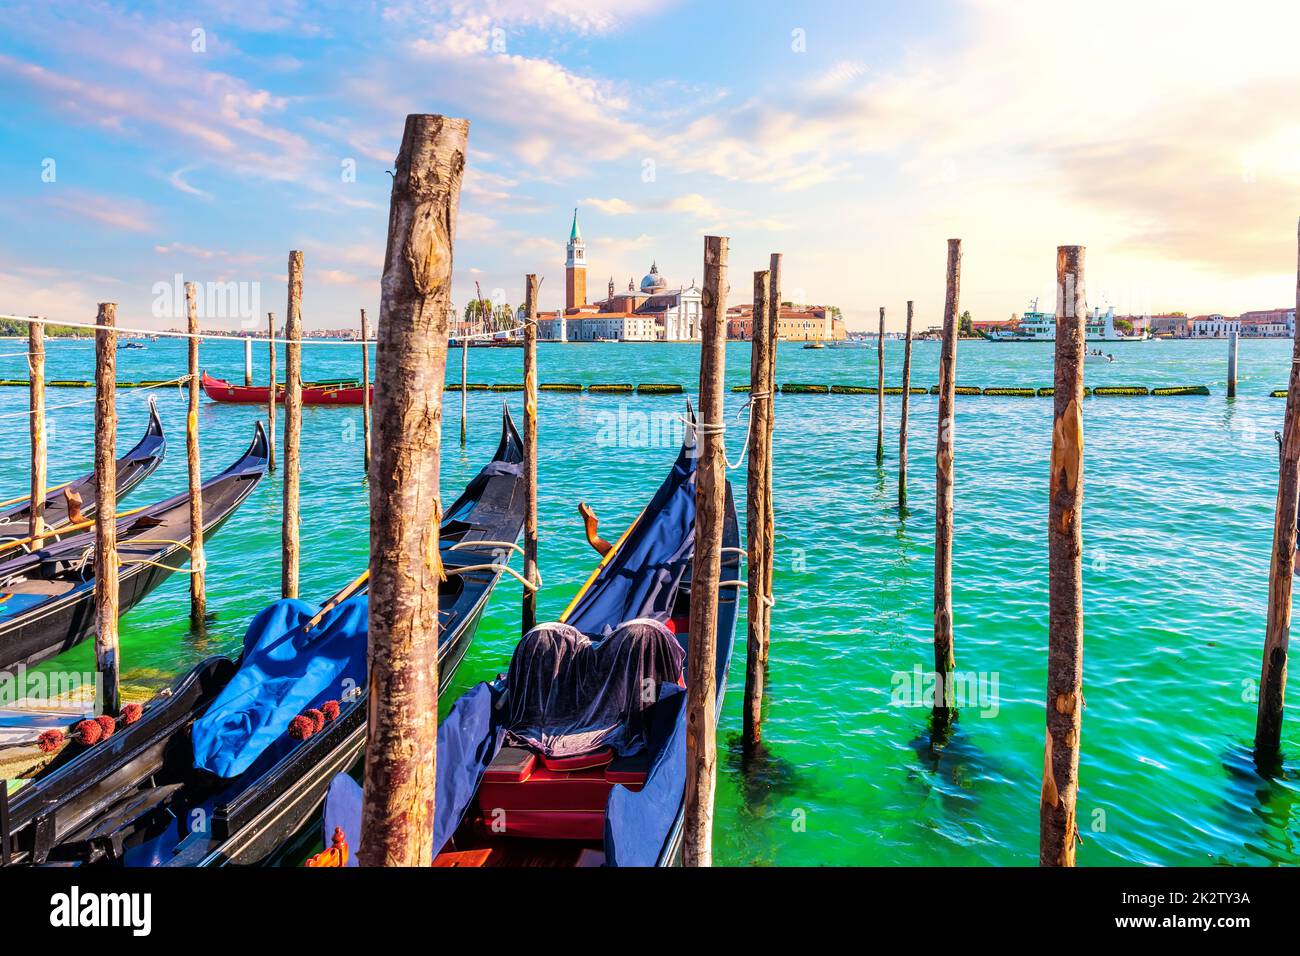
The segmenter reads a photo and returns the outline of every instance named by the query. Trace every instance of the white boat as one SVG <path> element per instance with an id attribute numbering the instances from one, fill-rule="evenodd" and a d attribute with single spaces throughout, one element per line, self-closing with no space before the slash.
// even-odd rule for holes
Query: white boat
<path id="1" fill-rule="evenodd" d="M 1001 341 L 1054 341 L 1056 332 L 1055 314 L 1038 311 L 1038 300 L 1034 299 L 1029 310 L 1025 311 L 1016 328 L 996 331 L 991 337 Z M 1095 307 L 1085 321 L 1085 339 L 1090 342 L 1144 341 L 1148 338 L 1147 334 L 1124 334 L 1116 327 L 1113 305 L 1103 313 L 1099 307 Z"/>

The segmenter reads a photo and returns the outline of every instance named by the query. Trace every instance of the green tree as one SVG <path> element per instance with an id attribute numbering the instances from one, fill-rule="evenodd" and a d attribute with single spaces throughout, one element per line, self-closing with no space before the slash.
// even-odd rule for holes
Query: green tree
<path id="1" fill-rule="evenodd" d="M 960 335 L 974 335 L 973 324 L 973 320 L 970 311 L 968 310 L 961 313 L 959 318 L 958 329 Z"/>

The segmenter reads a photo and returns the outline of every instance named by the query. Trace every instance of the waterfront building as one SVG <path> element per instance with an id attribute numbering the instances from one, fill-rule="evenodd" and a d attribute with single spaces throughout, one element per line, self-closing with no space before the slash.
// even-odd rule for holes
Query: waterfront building
<path id="1" fill-rule="evenodd" d="M 1189 335 L 1193 338 L 1225 338 L 1232 332 L 1241 332 L 1241 324 L 1238 318 L 1226 316 L 1216 313 L 1207 315 L 1195 316 L 1190 320 L 1189 329 Z"/>
<path id="2" fill-rule="evenodd" d="M 848 337 L 843 320 L 826 306 L 794 306 L 781 308 L 778 318 L 777 339 L 783 341 L 843 341 Z M 753 304 L 743 304 L 728 308 L 727 320 L 728 324 L 727 337 L 734 340 L 751 340 L 753 329 Z"/>
<path id="3" fill-rule="evenodd" d="M 1294 337 L 1295 331 L 1296 310 L 1292 308 L 1276 309 L 1243 312 L 1239 318 L 1241 335 L 1245 337 Z"/>

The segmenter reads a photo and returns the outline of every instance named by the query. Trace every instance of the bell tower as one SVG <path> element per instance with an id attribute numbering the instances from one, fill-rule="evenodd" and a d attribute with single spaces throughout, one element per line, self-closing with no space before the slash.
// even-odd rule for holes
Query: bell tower
<path id="1" fill-rule="evenodd" d="M 575 208 L 570 236 L 567 244 L 566 275 L 566 310 L 586 306 L 586 269 L 585 246 L 579 230 L 577 218 L 577 208 Z"/>

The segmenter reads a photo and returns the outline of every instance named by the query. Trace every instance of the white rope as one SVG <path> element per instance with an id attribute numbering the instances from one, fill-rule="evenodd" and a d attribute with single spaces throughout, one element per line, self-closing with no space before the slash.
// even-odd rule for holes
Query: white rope
<path id="1" fill-rule="evenodd" d="M 246 340 L 281 345 L 295 344 L 299 345 L 354 346 L 363 343 L 362 339 L 334 340 L 314 338 L 289 339 L 254 337 L 245 333 L 211 334 L 137 328 L 122 326 L 107 326 L 94 323 L 84 323 L 61 321 L 53 324 L 66 327 L 89 330 L 108 330 L 127 335 L 134 335 L 242 343 Z M 507 329 L 489 332 L 473 333 L 463 336 L 449 336 L 458 342 L 462 339 L 471 340 L 509 335 L 524 328 L 523 322 Z M 47 322 L 46 318 L 0 314 L 0 318 L 28 323 Z M 378 339 L 366 339 L 364 345 L 377 344 Z"/>
<path id="2" fill-rule="evenodd" d="M 143 386 L 133 386 L 127 390 L 126 398 L 135 397 L 134 393 L 144 392 L 153 389 L 167 387 L 174 385 L 181 385 L 190 380 L 189 373 L 176 379 Z M 97 397 L 93 396 L 76 402 L 64 403 L 47 407 L 43 410 L 47 413 L 57 410 L 71 408 L 94 403 Z M 0 414 L 0 419 L 20 417 L 30 418 L 33 412 L 29 410 L 25 412 L 11 412 Z"/>
<path id="3" fill-rule="evenodd" d="M 529 591 L 536 592 L 542 584 L 540 571 L 536 572 L 536 583 L 528 581 L 525 577 L 506 564 L 487 563 L 444 569 L 445 575 L 464 574 L 472 571 L 487 570 L 508 573 L 514 577 Z"/>
<path id="4" fill-rule="evenodd" d="M 465 548 L 489 548 L 493 547 L 513 550 L 521 555 L 525 555 L 524 548 L 515 542 L 483 540 L 476 541 L 463 541 L 452 545 L 447 548 L 448 551 L 455 551 Z"/>

